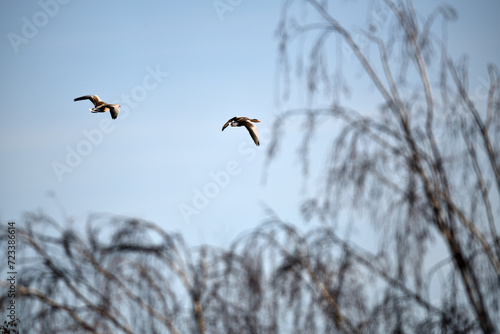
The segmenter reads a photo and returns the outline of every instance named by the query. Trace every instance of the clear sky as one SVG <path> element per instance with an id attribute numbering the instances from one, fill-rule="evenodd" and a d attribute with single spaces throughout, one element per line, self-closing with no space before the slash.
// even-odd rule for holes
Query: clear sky
<path id="1" fill-rule="evenodd" d="M 274 117 L 283 107 L 275 104 L 277 43 L 274 33 L 278 23 L 281 1 L 166 0 L 116 1 L 43 0 L 39 1 L 4 1 L 0 2 L 0 194 L 0 219 L 22 221 L 22 212 L 41 209 L 59 219 L 63 216 L 61 208 L 47 193 L 52 193 L 75 224 L 83 225 L 89 213 L 106 213 L 137 217 L 153 221 L 168 231 L 180 232 L 192 244 L 207 243 L 225 245 L 240 233 L 258 225 L 266 216 L 262 204 L 268 205 L 287 221 L 298 222 L 298 204 L 306 193 L 314 193 L 315 189 L 303 188 L 297 154 L 297 138 L 288 133 L 278 159 L 270 166 L 267 184 L 260 183 Z M 449 27 L 451 51 L 470 54 L 471 89 L 487 77 L 486 62 L 500 63 L 499 13 L 500 2 L 495 0 L 476 2 L 462 0 L 453 2 L 460 19 Z M 246 116 L 260 119 L 261 147 L 255 147 L 245 129 L 229 128 L 221 133 L 221 126 L 232 116 Z M 90 114 L 91 101 L 72 102 L 75 97 L 97 93 L 104 101 L 123 105 L 117 120 L 111 121 L 109 114 Z M 342 20 L 349 27 L 362 23 L 368 13 L 362 2 L 337 1 Z M 435 1 L 418 1 L 417 8 L 425 14 L 435 5 Z"/>

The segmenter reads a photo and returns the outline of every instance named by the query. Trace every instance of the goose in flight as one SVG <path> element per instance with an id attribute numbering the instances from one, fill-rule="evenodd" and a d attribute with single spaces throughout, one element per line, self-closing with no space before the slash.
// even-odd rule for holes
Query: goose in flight
<path id="1" fill-rule="evenodd" d="M 105 112 L 109 110 L 111 115 L 112 119 L 116 119 L 118 115 L 120 106 L 122 105 L 114 104 L 110 104 L 106 103 L 100 99 L 97 95 L 86 95 L 74 99 L 74 101 L 89 100 L 94 104 L 94 108 L 90 108 L 91 112 L 94 113 L 101 112 Z"/>
<path id="2" fill-rule="evenodd" d="M 250 119 L 246 117 L 233 117 L 226 122 L 222 128 L 222 131 L 227 127 L 230 125 L 233 127 L 239 127 L 243 126 L 247 129 L 256 145 L 258 146 L 260 145 L 256 125 L 251 122 L 255 122 L 253 123 L 261 122 L 257 119 Z"/>

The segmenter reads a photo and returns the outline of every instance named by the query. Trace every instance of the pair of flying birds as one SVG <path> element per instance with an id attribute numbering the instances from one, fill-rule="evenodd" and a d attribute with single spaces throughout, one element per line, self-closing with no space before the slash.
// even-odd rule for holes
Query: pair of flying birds
<path id="1" fill-rule="evenodd" d="M 108 111 L 110 112 L 112 119 L 116 119 L 118 115 L 121 105 L 115 104 L 110 104 L 106 103 L 100 99 L 97 95 L 86 95 L 74 99 L 74 101 L 89 100 L 94 104 L 94 108 L 90 108 L 92 113 L 100 113 Z M 222 132 L 227 126 L 231 125 L 233 127 L 239 127 L 243 126 L 247 129 L 256 145 L 258 146 L 260 145 L 256 126 L 251 122 L 261 122 L 257 119 L 250 119 L 246 117 L 233 117 L 226 122 L 222 128 Z"/>

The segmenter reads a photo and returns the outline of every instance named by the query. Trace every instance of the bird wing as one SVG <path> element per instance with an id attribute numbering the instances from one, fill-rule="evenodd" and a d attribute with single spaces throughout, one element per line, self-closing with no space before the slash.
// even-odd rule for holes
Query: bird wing
<path id="1" fill-rule="evenodd" d="M 234 118 L 229 119 L 224 125 L 222 128 L 222 132 L 228 125 L 229 127 L 229 125 L 232 121 L 236 119 L 236 117 L 232 117 Z"/>
<path id="2" fill-rule="evenodd" d="M 118 105 L 108 105 L 107 107 L 109 108 L 112 119 L 116 119 L 118 115 L 119 111 L 119 109 Z"/>
<path id="3" fill-rule="evenodd" d="M 257 127 L 252 123 L 250 121 L 246 121 L 244 124 L 245 128 L 247 129 L 256 145 L 258 146 L 260 145 L 257 131 Z"/>
<path id="4" fill-rule="evenodd" d="M 89 100 L 93 103 L 95 107 L 103 103 L 98 103 L 100 102 L 104 102 L 96 95 L 86 95 L 74 99 L 74 101 Z"/>

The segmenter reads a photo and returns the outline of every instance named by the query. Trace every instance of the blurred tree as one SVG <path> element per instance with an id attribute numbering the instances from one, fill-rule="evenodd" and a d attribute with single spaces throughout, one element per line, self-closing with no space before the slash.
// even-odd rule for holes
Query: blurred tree
<path id="1" fill-rule="evenodd" d="M 185 330 L 204 332 L 200 293 L 206 279 L 203 262 L 207 253 L 201 248 L 197 263 L 179 235 L 167 234 L 155 225 L 144 221 L 115 217 L 90 216 L 85 239 L 68 227 L 63 227 L 46 215 L 31 213 L 26 216 L 25 227 L 17 229 L 18 243 L 25 246 L 23 264 L 18 276 L 18 302 L 22 315 L 21 332 L 52 333 L 79 333 L 83 331 L 95 333 L 180 333 L 179 324 L 186 322 Z M 191 308 L 195 321 L 185 321 L 185 308 Z M 7 294 L 0 297 L 1 305 L 7 302 Z"/>
<path id="2" fill-rule="evenodd" d="M 333 1 L 289 0 L 284 3 L 278 30 L 283 100 L 287 100 L 294 82 L 292 72 L 297 73 L 298 88 L 306 86 L 308 107 L 285 111 L 277 120 L 275 136 L 268 153 L 271 161 L 276 158 L 284 122 L 293 117 L 304 117 L 306 124 L 299 153 L 302 161 L 304 176 L 308 175 L 312 136 L 320 131 L 319 126 L 330 119 L 342 124 L 338 133 L 329 132 L 325 137 L 332 143 L 324 171 L 320 176 L 325 185 L 320 196 L 306 200 L 302 208 L 306 219 L 318 216 L 327 226 L 344 211 L 356 212 L 361 221 L 368 217 L 385 236 L 377 261 L 345 248 L 351 266 L 362 267 L 383 280 L 383 285 L 376 284 L 371 287 L 384 292 L 383 302 L 375 302 L 376 298 L 364 298 L 360 308 L 368 313 L 350 315 L 341 299 L 329 295 L 336 327 L 346 332 L 360 331 L 375 313 L 383 314 L 384 332 L 422 331 L 421 320 L 426 332 L 465 332 L 480 329 L 485 333 L 497 332 L 499 323 L 500 265 L 500 239 L 497 231 L 498 227 L 500 184 L 500 78 L 498 68 L 491 63 L 487 67 L 489 81 L 485 100 L 472 95 L 479 90 L 469 90 L 467 56 L 456 60 L 448 53 L 446 23 L 457 18 L 454 9 L 448 6 L 439 6 L 426 19 L 417 13 L 411 1 L 372 1 L 365 28 L 349 29 L 336 18 Z M 368 98 L 369 87 L 352 89 L 345 75 L 347 63 L 356 63 L 379 96 L 379 107 L 359 110 L 359 105 L 348 98 L 351 94 L 358 99 Z M 442 299 L 440 303 L 431 302 L 424 289 L 427 275 L 445 267 L 448 280 L 441 288 Z M 432 242 L 436 239 L 446 245 L 447 258 L 429 272 L 423 272 L 423 262 Z M 334 229 L 325 229 L 324 236 L 332 234 Z M 439 19 L 441 23 L 438 30 L 434 27 Z M 332 240 L 343 241 L 332 235 Z M 375 48 L 376 56 L 369 52 Z"/>

